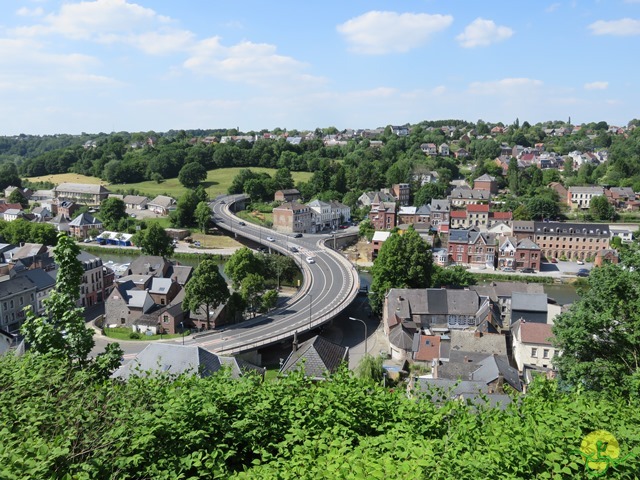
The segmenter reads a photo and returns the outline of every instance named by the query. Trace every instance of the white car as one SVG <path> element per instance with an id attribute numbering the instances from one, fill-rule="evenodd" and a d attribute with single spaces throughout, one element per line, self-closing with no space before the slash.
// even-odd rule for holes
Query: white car
<path id="1" fill-rule="evenodd" d="M 266 240 L 270 242 L 275 242 L 275 239 L 273 237 L 269 236 L 265 238 L 267 239 Z"/>
<path id="2" fill-rule="evenodd" d="M 578 260 L 577 263 L 579 265 L 584 265 L 584 261 L 580 260 Z"/>
<path id="3" fill-rule="evenodd" d="M 315 262 L 314 258 L 312 257 L 306 257 L 306 262 L 309 264 L 314 264 Z"/>

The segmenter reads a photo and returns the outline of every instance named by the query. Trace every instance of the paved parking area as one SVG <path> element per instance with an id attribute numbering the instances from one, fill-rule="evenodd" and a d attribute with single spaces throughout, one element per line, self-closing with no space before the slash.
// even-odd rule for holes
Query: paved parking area
<path id="1" fill-rule="evenodd" d="M 543 263 L 541 267 L 541 271 L 537 273 L 523 273 L 518 271 L 512 272 L 504 272 L 498 269 L 486 268 L 479 268 L 473 267 L 468 270 L 474 273 L 485 273 L 511 275 L 515 275 L 522 276 L 524 280 L 528 276 L 545 276 L 557 278 L 576 275 L 580 269 L 584 269 L 591 270 L 595 266 L 591 263 L 585 262 L 582 266 L 576 262 L 562 261 L 558 261 L 558 263 Z"/>

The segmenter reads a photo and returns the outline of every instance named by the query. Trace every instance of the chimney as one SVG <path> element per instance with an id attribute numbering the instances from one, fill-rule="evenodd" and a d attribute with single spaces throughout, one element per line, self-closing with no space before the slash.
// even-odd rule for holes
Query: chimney
<path id="1" fill-rule="evenodd" d="M 464 363 L 468 363 L 469 361 L 468 356 L 464 356 Z"/>
<path id="2" fill-rule="evenodd" d="M 474 337 L 477 338 L 481 338 L 482 336 L 482 332 L 478 331 L 475 331 L 474 333 Z"/>

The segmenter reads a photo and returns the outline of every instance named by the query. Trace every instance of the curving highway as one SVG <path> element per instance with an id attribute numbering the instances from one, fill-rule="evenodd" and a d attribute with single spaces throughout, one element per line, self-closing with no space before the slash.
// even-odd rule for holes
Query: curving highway
<path id="1" fill-rule="evenodd" d="M 235 202 L 247 198 L 242 195 L 219 197 L 210 204 L 214 221 L 218 226 L 234 234 L 261 244 L 265 247 L 293 257 L 302 270 L 304 278 L 303 283 L 298 294 L 283 307 L 251 320 L 227 328 L 223 332 L 207 335 L 198 339 L 197 343 L 219 353 L 232 354 L 248 351 L 289 339 L 296 333 L 308 331 L 331 320 L 346 308 L 357 295 L 359 288 L 359 277 L 353 265 L 341 255 L 325 246 L 325 242 L 332 238 L 321 234 L 305 234 L 300 238 L 295 238 L 290 234 L 284 234 L 249 223 L 242 225 L 240 219 L 234 216 L 229 207 Z M 307 263 L 306 258 L 312 256 L 314 263 Z M 299 252 L 292 252 L 290 247 L 295 247 Z"/>

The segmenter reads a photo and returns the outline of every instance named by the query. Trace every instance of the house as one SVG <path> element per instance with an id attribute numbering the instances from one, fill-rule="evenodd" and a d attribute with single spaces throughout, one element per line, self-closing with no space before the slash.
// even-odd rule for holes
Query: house
<path id="1" fill-rule="evenodd" d="M 44 222 L 48 221 L 53 218 L 52 212 L 51 212 L 48 208 L 40 206 L 42 207 L 34 207 L 31 211 L 31 212 L 35 217 L 36 221 Z"/>
<path id="2" fill-rule="evenodd" d="M 491 219 L 491 211 L 490 214 L 490 225 L 487 230 L 489 233 L 493 233 L 498 237 L 504 237 L 512 235 L 513 231 L 510 225 L 502 221 L 498 221 L 492 222 Z M 495 212 L 498 213 L 500 212 Z"/>
<path id="3" fill-rule="evenodd" d="M 607 263 L 615 264 L 619 264 L 619 255 L 617 251 L 613 249 L 602 249 L 597 252 L 595 257 L 594 264 L 596 266 L 601 266 Z"/>
<path id="4" fill-rule="evenodd" d="M 518 240 L 514 237 L 507 237 L 499 247 L 498 268 L 511 268 L 515 269 L 530 268 L 540 272 L 541 262 L 541 254 L 540 247 L 528 238 Z"/>
<path id="5" fill-rule="evenodd" d="M 37 312 L 36 293 L 37 286 L 26 277 L 22 276 L 16 276 L 15 278 L 0 282 L 0 328 L 10 333 L 18 333 L 22 324 L 26 318 L 24 310 L 28 305 Z"/>
<path id="6" fill-rule="evenodd" d="M 125 282 L 118 282 L 105 303 L 105 317 L 110 324 L 114 324 L 120 326 L 131 326 L 144 314 L 148 313 L 156 306 L 148 291 L 138 289 L 132 280 Z"/>
<path id="7" fill-rule="evenodd" d="M 583 223 L 545 222 L 534 222 L 534 236 L 533 240 L 541 249 L 542 254 L 547 258 L 565 258 L 571 260 L 583 260 L 595 256 L 600 249 L 608 249 L 610 239 L 609 226 L 605 224 Z M 514 235 L 516 234 L 514 226 Z"/>
<path id="8" fill-rule="evenodd" d="M 171 197 L 166 196 L 162 195 L 159 195 L 147 203 L 147 208 L 151 211 L 158 214 L 164 215 L 168 215 L 169 211 L 176 205 L 176 200 Z"/>
<path id="9" fill-rule="evenodd" d="M 293 372 L 297 370 L 302 370 L 305 376 L 309 377 L 314 380 L 324 380 L 331 374 L 335 373 L 341 364 L 348 363 L 349 355 L 349 348 L 338 345 L 320 336 L 313 337 L 297 346 L 297 334 L 294 338 L 292 351 L 285 361 L 280 369 L 280 373 L 285 375 Z"/>
<path id="10" fill-rule="evenodd" d="M 362 207 L 370 207 L 374 202 L 394 202 L 395 198 L 389 193 L 381 191 L 372 191 L 363 193 L 358 199 L 358 205 Z"/>
<path id="11" fill-rule="evenodd" d="M 396 202 L 384 202 L 379 195 L 376 195 L 371 204 L 371 209 L 369 213 L 369 218 L 372 223 L 375 230 L 389 230 L 395 227 L 396 223 Z"/>
<path id="12" fill-rule="evenodd" d="M 482 203 L 489 204 L 491 197 L 491 192 L 488 190 L 480 190 L 463 187 L 457 187 L 452 190 L 450 195 L 448 196 L 451 206 L 456 207 L 464 207 L 470 204 L 477 204 Z"/>
<path id="13" fill-rule="evenodd" d="M 53 189 L 54 197 L 60 201 L 70 201 L 80 203 L 87 205 L 92 205 L 96 206 L 106 199 L 110 193 L 108 189 L 101 185 L 84 184 L 70 183 L 62 183 Z"/>
<path id="14" fill-rule="evenodd" d="M 131 209 L 139 210 L 143 210 L 147 208 L 147 205 L 149 201 L 148 197 L 144 196 L 134 195 L 126 195 L 123 199 L 126 208 Z"/>
<path id="15" fill-rule="evenodd" d="M 419 183 L 420 186 L 423 186 L 429 183 L 438 183 L 440 177 L 438 173 L 435 171 L 426 170 L 425 168 L 417 167 L 416 168 L 413 173 L 412 177 L 413 181 Z"/>
<path id="16" fill-rule="evenodd" d="M 181 289 L 180 285 L 177 282 L 170 278 L 163 278 L 153 277 L 148 290 L 153 301 L 158 305 L 169 305 L 173 300 Z"/>
<path id="17" fill-rule="evenodd" d="M 49 250 L 46 245 L 33 243 L 25 243 L 10 252 L 5 252 L 5 258 L 9 257 L 10 261 L 15 265 L 19 263 L 23 266 L 28 269 L 42 268 L 48 271 L 55 268 L 53 257 L 50 255 Z"/>
<path id="18" fill-rule="evenodd" d="M 350 222 L 351 220 L 351 208 L 343 203 L 333 200 L 329 202 L 331 206 L 333 216 L 338 219 L 339 223 Z"/>
<path id="19" fill-rule="evenodd" d="M 409 134 L 409 128 L 406 126 L 390 126 L 392 133 L 398 136 L 408 136 Z"/>
<path id="20" fill-rule="evenodd" d="M 398 225 L 407 224 L 412 224 L 417 223 L 416 213 L 418 208 L 414 206 L 400 206 L 397 215 L 397 221 Z"/>
<path id="21" fill-rule="evenodd" d="M 518 392 L 523 392 L 523 387 L 517 370 L 510 366 L 508 357 L 494 354 L 479 362 L 479 368 L 471 373 L 470 380 L 484 383 L 492 387 L 493 391 L 501 391 L 504 383 L 506 383 Z"/>
<path id="22" fill-rule="evenodd" d="M 431 223 L 434 227 L 438 227 L 441 223 L 449 226 L 450 218 L 451 206 L 449 200 L 444 199 L 432 199 L 432 200 L 429 206 L 430 208 L 430 219 Z"/>
<path id="23" fill-rule="evenodd" d="M 312 231 L 315 232 L 327 229 L 332 229 L 337 228 L 340 221 L 339 213 L 333 210 L 330 203 L 316 199 L 307 204 L 311 211 L 311 217 Z"/>
<path id="24" fill-rule="evenodd" d="M 23 218 L 24 214 L 21 207 L 20 209 L 11 208 L 4 211 L 3 217 L 4 221 L 9 222 L 17 220 L 19 218 Z"/>
<path id="25" fill-rule="evenodd" d="M 89 238 L 92 236 L 88 231 L 94 231 L 101 232 L 103 227 L 101 221 L 87 213 L 80 214 L 69 223 L 69 233 L 74 237 L 78 239 L 84 239 Z"/>
<path id="26" fill-rule="evenodd" d="M 493 194 L 498 194 L 498 184 L 495 177 L 491 176 L 487 174 L 484 174 L 474 180 L 474 184 L 473 188 L 476 190 L 486 190 Z"/>
<path id="27" fill-rule="evenodd" d="M 460 148 L 454 152 L 454 157 L 457 159 L 464 159 L 468 157 L 470 155 L 468 151 L 463 148 Z"/>
<path id="28" fill-rule="evenodd" d="M 633 232 L 630 228 L 623 225 L 610 224 L 609 227 L 611 241 L 612 240 L 617 237 L 624 243 L 633 243 Z"/>
<path id="29" fill-rule="evenodd" d="M 78 204 L 71 201 L 60 201 L 56 200 L 52 205 L 52 207 L 55 206 L 56 215 L 63 215 L 70 219 L 73 217 L 76 211 L 79 207 Z"/>
<path id="30" fill-rule="evenodd" d="M 556 192 L 560 201 L 563 205 L 568 205 L 568 191 L 561 183 L 557 182 L 553 182 L 548 185 L 548 187 Z"/>
<path id="31" fill-rule="evenodd" d="M 238 378 L 249 373 L 264 377 L 265 370 L 238 358 L 219 356 L 201 347 L 177 345 L 162 343 L 151 343 L 130 362 L 117 369 L 110 377 L 125 380 L 135 376 L 151 376 L 156 374 L 181 375 L 196 375 L 203 378 L 208 377 L 227 368 L 232 378 Z"/>
<path id="32" fill-rule="evenodd" d="M 126 275 L 147 275 L 164 278 L 168 277 L 168 272 L 170 272 L 171 264 L 169 260 L 159 256 L 142 255 L 135 258 L 129 265 Z"/>
<path id="33" fill-rule="evenodd" d="M 636 195 L 631 187 L 612 187 L 605 190 L 605 196 L 608 198 L 609 202 L 617 208 L 626 208 L 628 203 L 636 200 Z"/>
<path id="34" fill-rule="evenodd" d="M 494 282 L 482 285 L 475 285 L 468 288 L 475 291 L 480 295 L 488 297 L 497 307 L 500 313 L 502 328 L 508 328 L 511 324 L 511 309 L 512 295 L 515 293 L 544 294 L 544 287 L 540 284 L 534 283 L 512 282 Z"/>
<path id="35" fill-rule="evenodd" d="M 438 151 L 436 144 L 432 143 L 424 143 L 420 145 L 421 150 L 427 155 L 432 156 L 433 156 L 437 155 Z"/>
<path id="36" fill-rule="evenodd" d="M 273 209 L 273 228 L 277 231 L 288 233 L 308 233 L 314 231 L 313 216 L 313 210 L 308 206 L 295 201 L 284 203 Z"/>
<path id="37" fill-rule="evenodd" d="M 439 404 L 443 404 L 451 400 L 455 400 L 481 407 L 497 408 L 504 410 L 512 401 L 511 396 L 503 393 L 494 393 L 501 390 L 491 386 L 482 381 L 458 380 L 453 380 L 441 378 L 429 378 L 422 377 L 415 379 L 411 379 L 408 386 L 411 390 L 423 393 L 434 403 Z"/>
<path id="38" fill-rule="evenodd" d="M 383 329 L 389 339 L 392 359 L 403 360 L 413 358 L 415 346 L 414 336 L 428 329 L 432 330 L 445 331 L 463 329 L 486 329 L 487 325 L 496 322 L 494 316 L 499 315 L 491 306 L 488 298 L 479 296 L 476 291 L 428 288 L 426 289 L 391 289 L 385 297 L 383 308 Z"/>
<path id="39" fill-rule="evenodd" d="M 546 294 L 542 293 L 531 293 L 513 292 L 511 302 L 511 324 L 518 320 L 523 319 L 528 322 L 533 323 L 547 323 L 548 317 L 548 299 Z"/>
<path id="40" fill-rule="evenodd" d="M 300 200 L 301 196 L 299 191 L 296 189 L 284 189 L 282 190 L 278 190 L 275 192 L 274 199 L 275 201 L 288 202 L 292 202 Z"/>
<path id="41" fill-rule="evenodd" d="M 58 232 L 68 232 L 70 228 L 69 225 L 69 218 L 64 215 L 58 214 L 52 219 L 48 222 L 55 227 Z"/>
<path id="42" fill-rule="evenodd" d="M 552 343 L 554 337 L 551 324 L 530 322 L 523 319 L 515 321 L 511 328 L 512 336 L 512 356 L 520 372 L 524 372 L 528 368 L 541 369 L 546 369 L 553 368 L 552 365 L 553 358 L 559 353 Z"/>
<path id="43" fill-rule="evenodd" d="M 449 233 L 449 240 L 448 244 L 450 263 L 454 263 L 460 265 L 466 265 L 493 268 L 496 250 L 496 238 L 494 234 L 485 233 L 481 233 L 473 229 L 467 230 L 451 230 Z"/>
<path id="44" fill-rule="evenodd" d="M 591 200 L 595 197 L 604 195 L 604 188 L 596 186 L 573 186 L 568 189 L 567 196 L 567 204 L 574 209 L 589 209 Z"/>
<path id="45" fill-rule="evenodd" d="M 104 270 L 102 259 L 94 255 L 81 251 L 77 258 L 82 263 L 83 273 L 80 289 L 80 297 L 78 301 L 78 306 L 86 307 L 90 307 L 97 304 L 103 303 L 105 299 L 104 284 L 103 274 Z"/>
<path id="46" fill-rule="evenodd" d="M 40 268 L 37 269 L 25 270 L 18 272 L 14 269 L 11 273 L 13 274 L 12 278 L 20 276 L 27 278 L 36 288 L 36 297 L 34 311 L 37 315 L 42 315 L 45 311 L 45 306 L 43 302 L 49 295 L 55 286 L 55 280 L 54 276 Z"/>
<path id="47" fill-rule="evenodd" d="M 505 212 L 495 211 L 493 212 L 489 212 L 487 225 L 488 229 L 493 227 L 498 224 L 502 224 L 506 225 L 509 229 L 513 219 L 513 212 L 509 211 Z"/>
<path id="48" fill-rule="evenodd" d="M 8 199 L 11 194 L 13 191 L 18 190 L 23 195 L 26 200 L 30 200 L 34 192 L 31 189 L 27 188 L 22 189 L 22 188 L 14 186 L 9 186 L 5 188 L 4 193 L 4 198 Z"/>
<path id="49" fill-rule="evenodd" d="M 406 183 L 401 183 L 399 184 L 393 184 L 391 189 L 391 193 L 395 199 L 399 204 L 404 206 L 409 205 L 411 189 L 410 184 Z"/>
<path id="50" fill-rule="evenodd" d="M 450 148 L 448 144 L 447 143 L 443 143 L 438 147 L 438 151 L 439 155 L 444 156 L 449 156 L 450 154 Z"/>
<path id="51" fill-rule="evenodd" d="M 96 236 L 96 240 L 103 244 L 119 246 L 131 246 L 133 245 L 132 241 L 134 234 L 110 231 L 104 231 Z"/>
<path id="52" fill-rule="evenodd" d="M 15 346 L 16 342 L 17 336 L 12 334 L 7 331 L 0 328 L 0 355 L 2 355 L 9 351 L 13 347 Z"/>
<path id="53" fill-rule="evenodd" d="M 378 255 L 383 243 L 391 236 L 391 232 L 387 231 L 375 231 L 372 240 L 372 261 L 376 259 Z"/>

